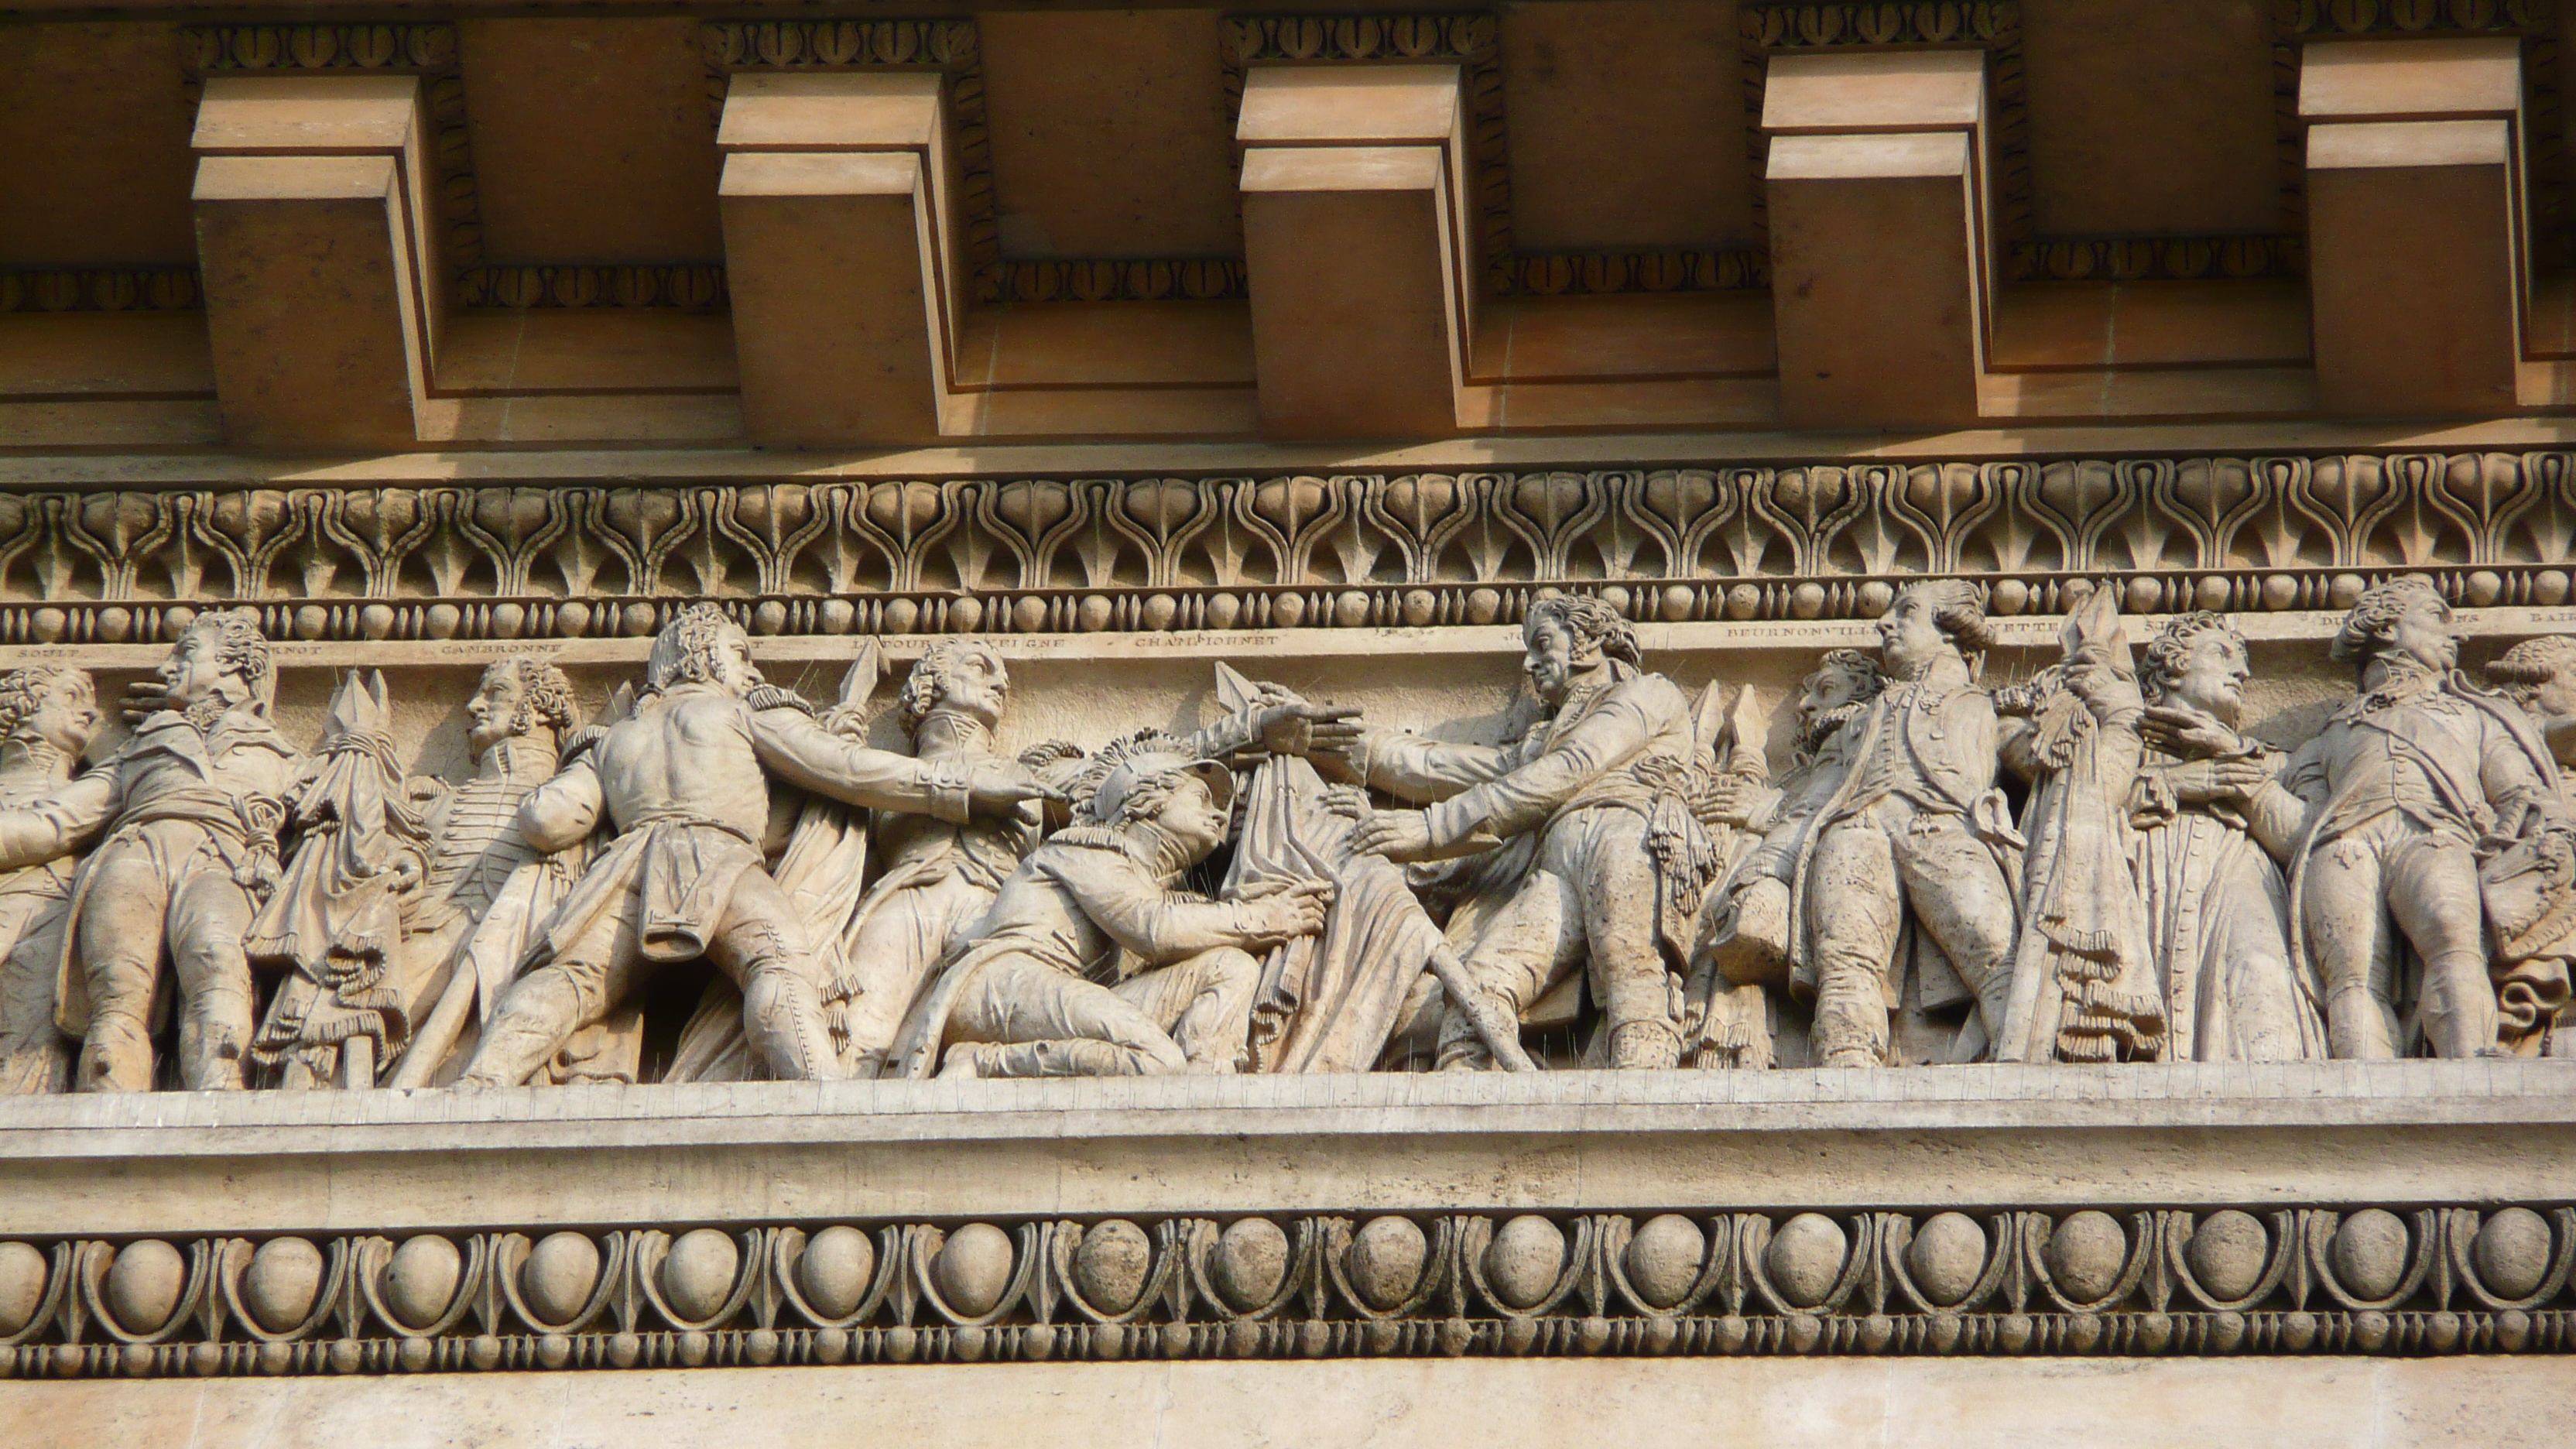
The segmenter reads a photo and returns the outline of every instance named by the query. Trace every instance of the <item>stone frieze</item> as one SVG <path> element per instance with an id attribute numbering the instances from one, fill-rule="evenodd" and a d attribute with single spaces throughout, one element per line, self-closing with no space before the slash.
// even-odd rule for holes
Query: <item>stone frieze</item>
<path id="1" fill-rule="evenodd" d="M 2276 612 L 2348 607 L 2367 584 L 2394 572 L 2424 573 L 2457 607 L 2564 605 L 2576 535 L 2576 472 L 2567 453 L 2536 452 L 1431 474 L 1122 479 L 910 480 L 677 486 L 31 492 L 0 496 L 0 644 L 166 642 L 192 614 L 217 603 L 255 604 L 276 639 L 569 639 L 651 635 L 686 599 L 718 599 L 756 634 L 1027 633 L 1518 623 L 1540 588 L 1597 595 L 1638 621 L 1869 619 L 1907 576 L 1967 574 L 1987 583 L 1995 615 L 2063 613 L 2070 580 L 2116 576 L 2127 611 Z"/>

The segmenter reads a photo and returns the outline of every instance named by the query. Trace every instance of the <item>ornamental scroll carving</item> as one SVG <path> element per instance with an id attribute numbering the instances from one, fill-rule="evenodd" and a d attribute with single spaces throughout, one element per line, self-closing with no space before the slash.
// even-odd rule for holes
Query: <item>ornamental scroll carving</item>
<path id="1" fill-rule="evenodd" d="M 1324 1357 L 2079 1355 L 2165 1356 L 2564 1353 L 2576 1346 L 2576 1316 L 2566 1298 L 2576 1219 L 2566 1206 L 2347 1205 L 2197 1212 L 2149 1207 L 2047 1211 L 1727 1212 L 1493 1217 L 1432 1211 L 1365 1218 L 1291 1214 L 936 1225 L 918 1221 L 417 1235 L 0 1242 L 0 1371 L 30 1377 L 363 1373 L 762 1365 Z"/>
<path id="2" fill-rule="evenodd" d="M 2424 573 L 2458 606 L 2565 604 L 2576 537 L 2576 472 L 2567 453 L 2545 452 L 1327 476 L 731 483 L 672 489 L 539 487 L 31 492 L 0 495 L 0 643 L 164 642 L 205 606 L 250 603 L 277 639 L 538 639 L 652 635 L 682 600 L 717 599 L 758 634 L 1043 632 L 1518 623 L 1541 586 L 1598 596 L 1638 621 L 1873 619 L 1904 577 L 1964 573 L 1988 584 L 1994 614 L 2063 612 L 2071 579 L 2115 577 L 2129 612 L 2344 609 L 2382 575 Z"/>

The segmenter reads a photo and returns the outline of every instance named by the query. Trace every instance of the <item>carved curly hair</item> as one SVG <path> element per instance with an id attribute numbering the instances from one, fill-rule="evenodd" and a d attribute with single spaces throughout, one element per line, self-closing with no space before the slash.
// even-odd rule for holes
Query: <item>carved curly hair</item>
<path id="1" fill-rule="evenodd" d="M 936 707 L 951 678 L 967 658 L 981 658 L 995 677 L 998 692 L 1009 690 L 1008 671 L 999 653 L 987 644 L 970 640 L 944 639 L 933 644 L 907 675 L 899 701 L 900 717 L 907 735 L 913 734 Z"/>
<path id="2" fill-rule="evenodd" d="M 535 655 L 511 655 L 495 661 L 484 671 L 487 681 L 498 671 L 514 671 L 522 689 L 518 711 L 513 723 L 513 733 L 524 734 L 539 724 L 560 734 L 570 729 L 576 717 L 569 678 L 554 663 Z"/>
<path id="3" fill-rule="evenodd" d="M 1898 600 L 1911 596 L 1925 600 L 1933 610 L 1934 624 L 1961 650 L 1973 652 L 1991 648 L 1996 635 L 1986 614 L 1984 592 L 1975 584 L 1959 579 L 1933 579 L 1910 584 L 1897 593 Z"/>
<path id="4" fill-rule="evenodd" d="M 1884 691 L 1885 677 L 1880 664 L 1873 656 L 1857 649 L 1837 648 L 1826 652 L 1819 661 L 1818 668 L 1810 673 L 1809 679 L 1832 673 L 1840 673 L 1853 679 L 1859 687 L 1855 696 L 1855 702 L 1867 701 Z"/>
<path id="5" fill-rule="evenodd" d="M 656 635 L 647 661 L 647 692 L 658 693 L 684 683 L 709 682 L 716 678 L 719 645 L 728 630 L 739 632 L 740 628 L 717 604 L 699 602 L 684 609 Z"/>
<path id="6" fill-rule="evenodd" d="M 2487 679 L 2517 701 L 2528 704 L 2540 686 L 2557 677 L 2576 674 L 2576 636 L 2557 635 L 2525 640 L 2482 667 Z"/>
<path id="7" fill-rule="evenodd" d="M 0 677 L 0 739 L 17 738 L 42 706 L 47 695 L 66 680 L 77 680 L 87 687 L 89 680 L 84 672 L 71 668 L 52 666 L 32 666 L 11 671 Z"/>
<path id="8" fill-rule="evenodd" d="M 187 631 L 208 635 L 216 645 L 218 666 L 240 678 L 249 691 L 251 705 L 259 715 L 268 713 L 274 700 L 275 674 L 269 646 L 261 630 L 257 612 L 247 607 L 204 613 L 191 622 Z"/>
<path id="9" fill-rule="evenodd" d="M 2215 632 L 2243 640 L 2225 615 L 2210 611 L 2196 611 L 2175 616 L 2145 647 L 2138 672 L 2138 682 L 2145 702 L 2156 703 L 2164 699 L 2181 677 L 2190 650 L 2200 637 Z"/>
<path id="10" fill-rule="evenodd" d="M 2393 642 L 2398 623 L 2413 606 L 2428 599 L 2443 606 L 2447 616 L 2448 604 L 2429 580 L 2417 575 L 2401 575 L 2366 590 L 2346 615 L 2332 643 L 2330 653 L 2334 661 L 2365 665 Z"/>
<path id="11" fill-rule="evenodd" d="M 1594 598 L 1563 595 L 1534 602 L 1526 613 L 1525 633 L 1534 632 L 1541 624 L 1552 622 L 1564 629 L 1578 654 L 1596 647 L 1608 658 L 1635 667 L 1642 667 L 1642 654 L 1631 623 L 1616 610 Z"/>

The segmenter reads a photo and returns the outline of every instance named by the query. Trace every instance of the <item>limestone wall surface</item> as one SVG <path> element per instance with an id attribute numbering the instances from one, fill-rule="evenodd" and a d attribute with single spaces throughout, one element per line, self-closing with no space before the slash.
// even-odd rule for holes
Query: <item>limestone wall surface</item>
<path id="1" fill-rule="evenodd" d="M 2367 1362 L 2249 1358 L 2201 1362 L 1896 1360 L 1874 1365 L 1787 1360 L 1078 1364 L 1033 1366 L 1003 1378 L 968 1367 L 649 1371 L 610 1375 L 0 1384 L 0 1417 L 26 1449 L 157 1442 L 211 1449 L 320 1449 L 357 1442 L 397 1449 L 465 1444 L 582 1449 L 721 1443 L 934 1443 L 970 1449 L 1041 1442 L 1059 1449 L 1207 1448 L 1280 1449 L 1321 1444 L 1430 1449 L 1472 1441 L 1496 1449 L 1554 1449 L 1574 1435 L 1649 1449 L 1877 1449 L 2060 1442 L 2100 1449 L 2160 1449 L 2177 1444 L 2302 1449 L 2392 1449 L 2449 1442 L 2498 1449 L 2552 1449 L 2567 1442 L 2564 1405 L 2532 1387 L 2530 1364 L 2491 1358 Z"/>

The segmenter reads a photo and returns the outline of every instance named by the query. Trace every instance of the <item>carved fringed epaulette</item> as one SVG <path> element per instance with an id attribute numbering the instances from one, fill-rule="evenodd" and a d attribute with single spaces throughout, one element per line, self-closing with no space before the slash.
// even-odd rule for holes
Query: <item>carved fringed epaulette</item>
<path id="1" fill-rule="evenodd" d="M 752 689 L 746 697 L 746 703 L 754 712 L 780 708 L 794 709 L 810 717 L 817 715 L 814 706 L 793 691 L 784 687 L 765 683 Z"/>
<path id="2" fill-rule="evenodd" d="M 607 734 L 607 727 L 598 723 L 579 727 L 565 736 L 558 758 L 558 769 L 568 768 L 588 753 Z"/>

